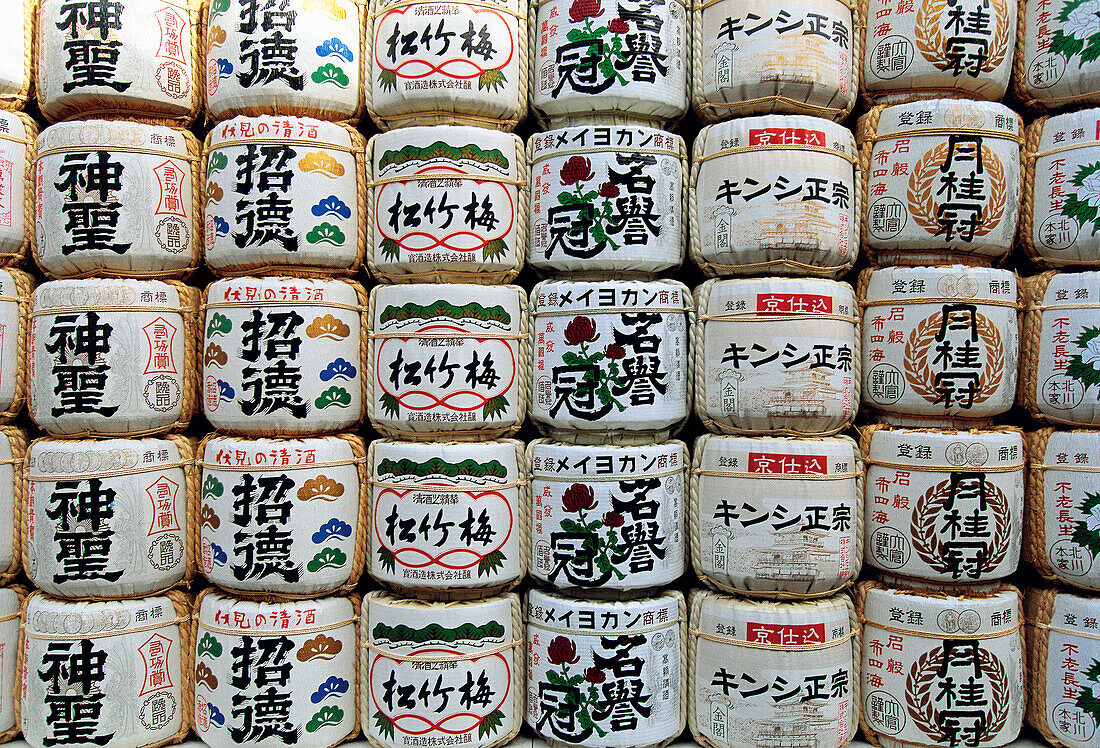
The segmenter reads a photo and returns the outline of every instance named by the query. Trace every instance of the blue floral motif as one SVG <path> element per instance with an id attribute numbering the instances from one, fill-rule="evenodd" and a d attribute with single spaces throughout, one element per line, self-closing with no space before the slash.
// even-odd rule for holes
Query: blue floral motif
<path id="1" fill-rule="evenodd" d="M 317 217 L 332 215 L 345 219 L 351 218 L 351 209 L 341 199 L 334 195 L 330 195 L 322 199 L 315 205 L 311 209 L 312 214 Z"/>
<path id="2" fill-rule="evenodd" d="M 342 358 L 338 358 L 327 366 L 319 375 L 321 381 L 327 382 L 336 379 L 352 380 L 356 375 L 358 371 L 354 365 Z"/>
<path id="3" fill-rule="evenodd" d="M 310 699 L 313 704 L 318 704 L 331 696 L 336 697 L 347 693 L 349 689 L 349 684 L 347 680 L 335 676 L 331 676 L 324 682 L 323 682 L 311 696 Z"/>
<path id="4" fill-rule="evenodd" d="M 351 49 L 338 38 L 331 38 L 317 46 L 315 50 L 317 55 L 322 58 L 330 56 L 334 56 L 338 57 L 346 62 L 350 62 L 354 59 L 354 55 Z"/>
<path id="5" fill-rule="evenodd" d="M 313 543 L 320 544 L 333 537 L 349 538 L 352 533 L 352 527 L 347 523 L 337 518 L 332 518 L 318 529 L 312 536 Z"/>

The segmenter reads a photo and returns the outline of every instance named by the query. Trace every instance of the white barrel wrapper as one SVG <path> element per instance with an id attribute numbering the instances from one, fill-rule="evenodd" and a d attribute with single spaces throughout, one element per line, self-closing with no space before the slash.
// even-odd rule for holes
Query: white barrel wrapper
<path id="1" fill-rule="evenodd" d="M 0 111 L 0 259 L 8 263 L 22 258 L 29 242 L 34 240 L 34 226 L 27 220 L 32 214 L 34 196 L 32 182 L 38 131 L 33 121 L 25 115 Z M 3 33 L 0 29 L 0 49 L 11 49 L 3 44 Z"/>
<path id="2" fill-rule="evenodd" d="M 33 0 L 19 0 L 11 9 L 0 29 L 0 49 L 8 50 L 0 60 L 0 108 L 18 110 L 25 108 L 30 94 L 32 79 L 32 69 L 35 56 L 33 32 L 37 2 Z"/>
<path id="3" fill-rule="evenodd" d="M 30 323 L 25 314 L 31 307 L 33 284 L 32 277 L 22 271 L 13 268 L 0 270 L 0 420 L 8 420 L 19 414 L 27 397 L 28 385 L 28 347 L 26 337 Z"/>
<path id="4" fill-rule="evenodd" d="M 21 612 L 21 605 L 26 593 L 22 588 L 5 587 L 0 589 L 0 739 L 9 739 L 22 728 L 19 722 L 20 676 L 19 647 Z"/>
<path id="5" fill-rule="evenodd" d="M 22 567 L 22 527 L 26 501 L 23 463 L 27 446 L 27 439 L 24 433 L 11 426 L 0 426 L 0 516 L 11 517 L 13 521 L 6 523 L 4 531 L 0 533 L 0 583 L 9 582 Z"/>

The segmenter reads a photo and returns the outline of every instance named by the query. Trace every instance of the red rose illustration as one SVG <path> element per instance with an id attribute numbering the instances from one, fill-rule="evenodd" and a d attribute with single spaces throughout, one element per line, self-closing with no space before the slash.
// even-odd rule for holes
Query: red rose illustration
<path id="1" fill-rule="evenodd" d="M 599 17 L 604 13 L 600 0 L 574 0 L 570 8 L 569 15 L 571 22 L 578 23 L 586 19 Z"/>
<path id="2" fill-rule="evenodd" d="M 586 669 L 584 677 L 587 682 L 594 684 L 598 684 L 603 683 L 606 679 L 605 673 L 601 670 L 595 667 L 591 667 Z"/>
<path id="3" fill-rule="evenodd" d="M 563 507 L 566 512 L 577 512 L 593 509 L 596 504 L 592 488 L 584 484 L 574 483 L 564 492 L 562 500 Z"/>
<path id="4" fill-rule="evenodd" d="M 604 182 L 599 191 L 599 195 L 606 198 L 614 198 L 619 196 L 620 192 L 618 187 L 610 182 Z"/>
<path id="5" fill-rule="evenodd" d="M 623 515 L 618 512 L 612 511 L 608 511 L 603 517 L 603 522 L 605 526 L 615 528 L 621 527 L 625 522 Z"/>
<path id="6" fill-rule="evenodd" d="M 618 34 L 623 34 L 627 33 L 629 29 L 628 23 L 625 19 L 617 18 L 610 21 L 607 28 L 613 33 Z"/>
<path id="7" fill-rule="evenodd" d="M 548 648 L 548 657 L 550 662 L 555 665 L 572 664 L 579 661 L 576 651 L 576 646 L 571 640 L 564 636 L 558 636 L 551 641 Z"/>
<path id="8" fill-rule="evenodd" d="M 560 173 L 561 184 L 567 186 L 573 185 L 578 182 L 585 181 L 594 177 L 591 167 L 591 160 L 578 155 L 575 155 L 570 157 L 562 167 Z"/>
<path id="9" fill-rule="evenodd" d="M 620 344 L 616 343 L 612 343 L 607 345 L 604 351 L 605 356 L 610 359 L 621 359 L 625 357 L 626 353 L 625 348 Z"/>
<path id="10" fill-rule="evenodd" d="M 593 319 L 583 316 L 576 316 L 567 325 L 564 336 L 567 345 L 577 345 L 584 342 L 593 342 L 600 336 L 596 331 L 595 323 Z"/>

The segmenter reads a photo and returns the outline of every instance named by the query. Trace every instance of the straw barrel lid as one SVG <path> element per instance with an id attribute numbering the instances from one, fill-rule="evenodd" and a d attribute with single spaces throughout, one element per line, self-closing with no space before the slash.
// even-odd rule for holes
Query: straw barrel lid
<path id="1" fill-rule="evenodd" d="M 1019 344 L 1019 278 L 1009 270 L 957 266 L 866 269 L 860 276 L 857 292 L 862 313 L 863 403 L 886 422 L 901 425 L 985 425 L 1011 408 L 1015 398 Z M 952 352 L 950 360 L 937 352 L 942 349 Z"/>
<path id="2" fill-rule="evenodd" d="M 34 194 L 29 185 L 33 184 L 36 143 L 38 128 L 32 119 L 23 113 L 0 111 L 0 208 L 0 264 L 18 264 L 25 255 L 28 245 L 34 241 Z M 3 94 L 0 94 L 0 105 L 2 105 Z"/>
<path id="3" fill-rule="evenodd" d="M 247 439 L 213 434 L 205 438 L 200 446 L 201 486 L 201 508 L 197 509 L 201 572 L 213 583 L 240 596 L 276 595 L 295 599 L 351 590 L 359 580 L 366 560 L 367 524 L 365 446 L 360 437 L 351 435 L 297 439 Z"/>
<path id="4" fill-rule="evenodd" d="M 511 594 L 465 602 L 429 602 L 400 599 L 379 591 L 366 596 L 361 620 L 360 711 L 369 743 L 386 748 L 416 744 L 417 737 L 426 733 L 451 735 L 456 742 L 479 748 L 502 745 L 516 736 L 522 724 L 525 704 L 523 630 L 519 597 Z"/>
<path id="5" fill-rule="evenodd" d="M 21 430 L 11 426 L 0 426 L 0 516 L 11 517 L 12 521 L 5 524 L 6 530 L 0 534 L 0 584 L 10 583 L 22 567 L 22 520 L 26 498 L 25 484 L 23 478 L 23 461 L 26 453 L 27 437 Z M 0 699 L 0 710 L 4 705 Z"/>
<path id="6" fill-rule="evenodd" d="M 27 577 L 38 587 L 57 597 L 86 599 L 141 597 L 189 582 L 195 563 L 194 540 L 198 482 L 193 467 L 194 450 L 191 441 L 178 435 L 164 438 L 102 440 L 98 441 L 38 439 L 29 446 L 25 464 L 26 498 L 23 555 Z"/>
<path id="7" fill-rule="evenodd" d="M 694 591 L 691 596 L 689 659 L 689 728 L 698 741 L 721 748 L 748 748 L 780 741 L 784 744 L 799 744 L 810 738 L 820 747 L 841 748 L 854 737 L 860 713 L 859 694 L 860 630 L 851 598 L 844 594 L 816 601 L 788 603 L 746 601 L 708 591 Z"/>
<path id="8" fill-rule="evenodd" d="M 21 110 L 25 107 L 30 97 L 36 56 L 34 52 L 34 31 L 36 0 L 20 0 L 18 4 L 13 6 L 0 29 L 0 49 L 8 50 L 0 60 L 0 108 L 11 110 Z"/>
<path id="9" fill-rule="evenodd" d="M 17 586 L 0 588 L 0 645 L 13 655 L 0 661 L 0 693 L 4 694 L 4 698 L 0 701 L 0 742 L 8 742 L 20 732 L 20 691 L 19 658 L 18 654 L 21 650 L 21 607 L 27 593 L 24 588 Z"/>
<path id="10" fill-rule="evenodd" d="M 1096 32 L 1087 14 L 1089 4 L 1081 2 L 1064 2 L 1059 7 L 1059 12 L 1051 12 L 1041 0 L 1019 0 L 1018 8 L 1020 17 L 1016 42 L 1016 58 L 1013 65 L 1012 90 L 1014 97 L 1031 109 L 1040 111 L 1100 102 L 1100 79 L 1096 59 L 1085 49 Z"/>

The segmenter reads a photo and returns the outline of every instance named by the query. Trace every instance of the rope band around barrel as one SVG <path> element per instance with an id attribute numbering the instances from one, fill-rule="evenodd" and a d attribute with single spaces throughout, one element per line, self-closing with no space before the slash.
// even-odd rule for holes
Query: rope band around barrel
<path id="1" fill-rule="evenodd" d="M 369 641 L 364 644 L 365 648 L 384 658 L 400 662 L 423 662 L 427 663 L 471 661 L 499 654 L 523 644 L 523 640 L 516 639 L 483 651 L 449 655 L 400 655 L 384 649 Z"/>
<path id="2" fill-rule="evenodd" d="M 876 622 L 861 616 L 859 620 L 862 625 L 876 628 L 891 633 L 925 639 L 944 640 L 983 640 L 1000 638 L 1018 632 L 1024 623 L 1020 620 L 1012 627 L 1001 631 L 993 632 L 967 634 L 961 633 L 956 634 L 915 631 L 892 626 L 888 624 Z"/>
<path id="3" fill-rule="evenodd" d="M 132 475 L 137 475 L 180 468 L 186 470 L 195 466 L 194 460 L 178 460 L 158 465 L 152 465 L 104 471 L 93 471 L 74 473 L 59 473 L 55 474 L 35 473 L 28 473 L 27 480 L 33 482 L 53 482 L 65 480 L 85 480 L 95 478 L 108 478 Z"/>
<path id="4" fill-rule="evenodd" d="M 108 144 L 88 144 L 57 146 L 39 150 L 37 154 L 37 159 L 58 154 L 80 152 L 89 153 L 97 151 L 106 151 L 110 153 L 130 153 L 142 155 L 148 155 L 191 163 L 199 162 L 199 157 L 187 155 L 181 155 L 173 151 Z"/>
<path id="5" fill-rule="evenodd" d="M 854 325 L 858 323 L 858 317 L 851 315 L 846 315 L 831 313 L 817 313 L 809 312 L 802 314 L 772 313 L 748 310 L 750 311 L 715 314 L 701 314 L 696 318 L 701 322 L 715 321 L 724 322 L 780 322 L 810 320 L 835 320 L 849 323 Z"/>
<path id="6" fill-rule="evenodd" d="M 194 619 L 199 627 L 210 632 L 234 636 L 293 636 L 308 635 L 336 629 L 349 625 L 357 624 L 358 617 L 349 618 L 328 624 L 305 627 L 298 627 L 283 629 L 243 629 L 224 626 L 208 623 L 195 614 Z"/>
<path id="7" fill-rule="evenodd" d="M 571 316 L 579 315 L 584 316 L 590 315 L 640 313 L 683 314 L 687 313 L 689 307 L 597 307 L 595 308 L 571 309 L 537 309 L 532 312 L 533 317 L 543 316 L 548 317 Z"/>
<path id="8" fill-rule="evenodd" d="M 863 473 L 853 471 L 831 474 L 824 474 L 802 473 L 797 474 L 785 473 L 768 473 L 709 470 L 699 468 L 692 470 L 692 474 L 710 477 L 737 478 L 768 480 L 819 480 L 823 481 L 836 480 L 847 480 L 857 478 Z"/>
<path id="9" fill-rule="evenodd" d="M 518 186 L 521 187 L 526 186 L 527 182 L 526 178 L 516 178 L 491 175 L 482 175 L 451 173 L 420 173 L 401 176 L 391 176 L 367 181 L 367 187 L 371 188 L 392 183 L 420 182 L 450 180 L 461 181 L 487 182 Z"/>
<path id="10" fill-rule="evenodd" d="M 731 102 L 702 102 L 699 106 L 708 109 L 735 109 L 750 108 L 756 105 L 772 103 L 781 103 L 793 108 L 809 110 L 819 113 L 826 119 L 831 119 L 831 115 L 835 115 L 846 111 L 846 107 L 842 106 L 838 107 L 817 105 L 782 95 L 775 95 L 742 100 Z M 696 9 L 703 10 L 711 5 L 725 0 L 711 0 L 710 2 Z"/>
<path id="11" fill-rule="evenodd" d="M 660 471 L 646 471 L 642 474 L 634 475 L 605 475 L 593 476 L 583 475 L 579 476 L 561 475 L 556 474 L 552 475 L 532 473 L 532 481 L 549 482 L 564 482 L 568 483 L 583 482 L 613 482 L 628 481 L 640 479 L 661 478 L 684 473 L 687 468 L 686 463 L 683 468 Z"/>
<path id="12" fill-rule="evenodd" d="M 399 490 L 408 490 L 424 492 L 453 493 L 470 493 L 497 490 L 505 490 L 525 486 L 529 483 L 525 480 L 512 481 L 507 483 L 478 486 L 474 485 L 464 486 L 453 485 L 449 486 L 434 484 L 408 484 L 374 480 L 370 480 L 369 484 L 375 487 Z"/>
<path id="13" fill-rule="evenodd" d="M 762 151 L 802 151 L 819 153 L 840 158 L 854 165 L 859 163 L 858 157 L 853 155 L 820 146 L 801 144 L 768 144 L 766 145 L 746 146 L 726 149 L 703 155 L 695 159 L 695 163 L 704 163 L 710 160 L 727 156 Z"/>
<path id="14" fill-rule="evenodd" d="M 269 470 L 288 471 L 312 469 L 319 469 L 335 467 L 359 465 L 367 463 L 365 458 L 323 461 L 304 464 L 281 464 L 261 465 L 227 465 L 205 461 L 200 463 L 203 470 L 210 470 L 228 472 L 243 472 Z"/>
<path id="15" fill-rule="evenodd" d="M 222 308 L 284 307 L 293 306 L 322 307 L 354 311 L 362 314 L 367 308 L 361 305 L 329 301 L 289 300 L 257 300 L 248 301 L 220 301 L 208 302 L 200 306 L 202 310 Z"/>
<path id="16" fill-rule="evenodd" d="M 877 132 L 871 140 L 872 144 L 888 140 L 910 139 L 925 136 L 964 135 L 968 137 L 981 137 L 1007 140 L 1021 145 L 1023 141 L 1022 134 L 997 130 L 981 129 L 970 129 L 958 127 L 940 126 L 934 127 L 916 128 L 908 131 L 898 131 L 881 134 Z"/>
<path id="17" fill-rule="evenodd" d="M 679 161 L 679 153 L 673 150 L 650 148 L 639 148 L 627 147 L 617 148 L 611 144 L 607 146 L 595 146 L 566 149 L 557 149 L 539 153 L 532 158 L 531 162 L 532 166 L 545 160 L 576 155 L 587 155 L 613 153 L 624 151 L 633 154 L 639 154 L 674 157 Z"/>
<path id="18" fill-rule="evenodd" d="M 1020 309 L 1024 307 L 1017 301 L 1005 299 L 976 299 L 937 297 L 925 297 L 921 298 L 889 299 L 864 300 L 859 302 L 861 308 L 884 306 L 901 306 L 969 303 L 978 306 L 999 306 Z"/>
<path id="19" fill-rule="evenodd" d="M 416 5 L 464 5 L 470 7 L 494 10 L 519 18 L 527 18 L 527 10 L 526 5 L 521 11 L 505 6 L 479 0 L 425 0 L 400 0 L 397 2 L 379 7 L 368 15 L 371 20 L 398 9 Z"/>
<path id="20" fill-rule="evenodd" d="M 367 336 L 371 339 L 382 339 L 397 338 L 406 340 L 411 339 L 465 339 L 488 340 L 516 340 L 530 338 L 529 334 L 523 333 L 487 332 L 482 333 L 461 331 L 445 332 L 419 331 L 408 331 L 404 332 L 394 331 L 386 331 L 382 332 L 372 332 Z"/>
<path id="21" fill-rule="evenodd" d="M 684 618 L 676 617 L 662 623 L 631 629 L 601 629 L 583 630 L 553 626 L 540 622 L 527 620 L 527 628 L 537 628 L 552 633 L 577 636 L 606 636 L 626 634 L 641 634 L 668 629 L 684 622 Z"/>
<path id="22" fill-rule="evenodd" d="M 69 634 L 70 633 L 46 633 L 33 630 L 24 622 L 21 627 L 26 638 L 53 641 L 76 641 L 86 639 L 106 638 L 159 629 L 184 623 L 190 621 L 190 616 L 181 616 L 173 619 L 120 630 Z M 49 611 L 40 611 L 46 613 Z"/>
<path id="23" fill-rule="evenodd" d="M 273 145 L 280 146 L 287 145 L 313 147 L 353 154 L 358 154 L 362 151 L 354 145 L 344 145 L 292 137 L 284 138 L 243 138 L 233 137 L 211 144 L 208 153 L 225 148 L 249 145 Z"/>
<path id="24" fill-rule="evenodd" d="M 1100 641 L 1100 633 L 1085 632 L 1080 630 L 1054 626 L 1036 621 L 1027 621 L 1026 625 L 1039 629 L 1056 633 L 1098 641 Z"/>
<path id="25" fill-rule="evenodd" d="M 1043 463 L 1032 464 L 1032 467 L 1041 471 L 1080 473 L 1100 473 L 1100 466 L 1059 465 L 1051 465 Z"/>
<path id="26" fill-rule="evenodd" d="M 170 314 L 189 315 L 193 313 L 193 309 L 184 307 L 171 307 L 124 305 L 104 305 L 102 306 L 82 306 L 37 308 L 30 312 L 29 317 L 35 317 L 48 315 L 57 316 L 68 314 L 119 312 L 137 312 L 155 314 Z"/>
<path id="27" fill-rule="evenodd" d="M 869 457 L 864 457 L 863 461 L 865 465 L 920 473 L 924 472 L 935 473 L 957 473 L 961 472 L 986 474 L 991 473 L 1007 473 L 1021 471 L 1026 467 L 1024 461 L 1007 465 L 984 466 L 962 465 L 958 466 L 940 465 L 920 465 L 880 460 Z"/>
<path id="28" fill-rule="evenodd" d="M 765 642 L 754 642 L 713 634 L 689 627 L 688 633 L 695 637 L 718 643 L 741 647 L 777 651 L 788 651 L 792 652 L 813 651 L 828 649 L 847 642 L 859 634 L 859 630 L 854 628 L 842 637 L 824 642 L 798 645 L 776 644 Z"/>

